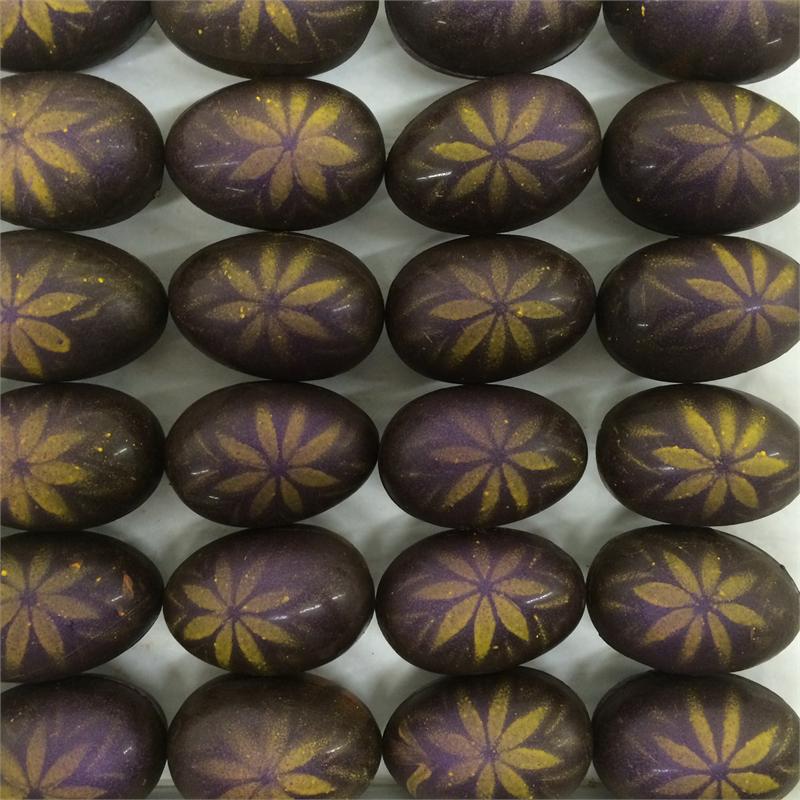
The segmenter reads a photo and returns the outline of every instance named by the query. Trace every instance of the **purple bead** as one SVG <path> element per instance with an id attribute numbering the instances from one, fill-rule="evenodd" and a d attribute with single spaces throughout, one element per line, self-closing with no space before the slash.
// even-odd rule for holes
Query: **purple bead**
<path id="1" fill-rule="evenodd" d="M 800 314 L 798 310 L 798 262 L 776 249 L 746 239 L 730 237 L 668 239 L 636 251 L 607 275 L 598 295 L 597 318 L 598 333 L 606 349 L 621 365 L 642 376 L 665 381 L 709 381 L 734 375 L 761 366 L 788 351 L 800 339 Z"/>
<path id="2" fill-rule="evenodd" d="M 603 421 L 597 438 L 597 461 L 602 479 L 613 495 L 625 506 L 646 517 L 680 525 L 728 525 L 760 519 L 788 505 L 800 491 L 798 476 L 798 426 L 791 418 L 769 403 L 747 394 L 715 386 L 696 384 L 658 387 L 630 396 L 611 409 Z"/>
<path id="3" fill-rule="evenodd" d="M 788 795 L 798 780 L 798 717 L 783 699 L 759 684 L 738 676 L 678 676 L 649 672 L 627 679 L 610 690 L 599 704 L 593 718 L 594 764 L 603 783 L 616 798 L 656 797 L 677 800 L 692 798 L 780 798 Z"/>
<path id="4" fill-rule="evenodd" d="M 445 674 L 478 674 L 505 670 L 530 660 L 555 647 L 572 632 L 583 614 L 585 593 L 584 580 L 579 566 L 565 551 L 540 536 L 512 529 L 492 529 L 485 531 L 444 531 L 429 537 L 406 549 L 390 564 L 378 587 L 377 618 L 384 636 L 399 655 L 420 668 Z"/>
<path id="5" fill-rule="evenodd" d="M 516 229 L 549 217 L 574 200 L 587 184 L 597 165 L 600 152 L 600 132 L 594 112 L 586 99 L 573 86 L 551 77 L 515 75 L 484 80 L 466 86 L 435 101 L 408 124 L 392 147 L 387 164 L 386 185 L 391 198 L 402 212 L 426 226 L 451 233 L 485 234 Z"/>
<path id="6" fill-rule="evenodd" d="M 545 673 L 523 668 L 498 674 L 444 679 L 434 682 L 406 699 L 393 714 L 384 733 L 383 755 L 392 777 L 416 798 L 550 798 L 567 796 L 579 786 L 591 763 L 590 719 L 582 702 L 567 685 Z"/>
<path id="7" fill-rule="evenodd" d="M 685 235 L 727 233 L 761 225 L 783 215 L 798 204 L 798 141 L 800 130 L 798 120 L 779 104 L 746 89 L 719 83 L 689 81 L 665 84 L 643 92 L 624 106 L 613 119 L 605 135 L 599 173 L 606 193 L 618 210 L 638 224 L 666 234 Z"/>

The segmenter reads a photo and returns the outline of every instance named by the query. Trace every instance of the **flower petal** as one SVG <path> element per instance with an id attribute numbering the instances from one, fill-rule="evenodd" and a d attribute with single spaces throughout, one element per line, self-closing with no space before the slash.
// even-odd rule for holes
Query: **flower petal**
<path id="1" fill-rule="evenodd" d="M 515 468 L 508 464 L 503 464 L 502 471 L 508 490 L 511 495 L 518 510 L 523 511 L 528 508 L 529 496 L 527 486 L 520 474 Z"/>
<path id="2" fill-rule="evenodd" d="M 716 607 L 717 612 L 736 624 L 748 626 L 755 629 L 762 629 L 766 627 L 766 620 L 759 614 L 747 606 L 737 603 L 719 603 Z"/>
<path id="3" fill-rule="evenodd" d="M 751 767 L 760 763 L 767 757 L 775 741 L 778 731 L 777 724 L 765 730 L 750 739 L 736 751 L 730 760 L 729 769 L 743 769 Z"/>
<path id="4" fill-rule="evenodd" d="M 262 485 L 266 477 L 266 473 L 262 471 L 247 471 L 222 480 L 214 485 L 214 490 L 223 494 L 239 494 L 249 492 Z"/>
<path id="5" fill-rule="evenodd" d="M 675 182 L 679 183 L 683 183 L 695 181 L 707 175 L 717 168 L 728 157 L 730 150 L 726 147 L 710 147 L 688 161 L 684 165 L 674 177 Z"/>
<path id="6" fill-rule="evenodd" d="M 333 424 L 321 433 L 311 439 L 298 449 L 293 455 L 291 461 L 292 467 L 299 466 L 305 466 L 315 462 L 324 457 L 341 437 L 341 424 L 337 422 Z"/>
<path id="7" fill-rule="evenodd" d="M 442 601 L 450 601 L 476 592 L 476 585 L 465 581 L 440 581 L 426 585 L 414 592 L 413 597 L 425 600 Z"/>
<path id="8" fill-rule="evenodd" d="M 495 139 L 484 120 L 471 104 L 464 102 L 459 109 L 459 117 L 466 128 L 479 142 L 490 147 L 496 144 Z"/>
<path id="9" fill-rule="evenodd" d="M 666 130 L 676 138 L 682 141 L 708 146 L 713 145 L 724 145 L 730 143 L 730 138 L 717 130 L 706 125 L 700 124 L 681 124 L 669 127 Z"/>
<path id="10" fill-rule="evenodd" d="M 770 196 L 772 189 L 772 182 L 768 174 L 761 161 L 747 150 L 743 149 L 739 151 L 742 166 L 749 181 L 756 190 L 765 198 Z"/>
<path id="11" fill-rule="evenodd" d="M 286 201 L 293 188 L 294 184 L 292 161 L 289 151 L 284 151 L 276 166 L 273 170 L 269 182 L 269 195 L 271 204 L 274 209 L 279 209 Z"/>
<path id="12" fill-rule="evenodd" d="M 749 141 L 748 146 L 754 149 L 763 155 L 772 158 L 787 158 L 796 156 L 798 153 L 798 148 L 796 144 L 788 140 L 773 136 L 760 136 Z"/>
<path id="13" fill-rule="evenodd" d="M 530 135 L 535 131 L 545 107 L 545 94 L 537 92 L 515 118 L 506 138 L 506 145 L 510 147 L 520 141 L 525 137 Z"/>
<path id="14" fill-rule="evenodd" d="M 674 445 L 672 446 L 658 448 L 653 451 L 653 455 L 666 465 L 679 469 L 683 469 L 691 471 L 709 470 L 714 468 L 714 462 L 694 449 L 681 447 Z"/>
<path id="15" fill-rule="evenodd" d="M 496 620 L 490 604 L 485 596 L 480 601 L 475 617 L 473 625 L 474 637 L 474 648 L 476 661 L 482 661 L 489 653 L 496 629 Z"/>
<path id="16" fill-rule="evenodd" d="M 517 604 L 509 600 L 501 594 L 493 594 L 492 599 L 498 614 L 499 619 L 506 629 L 523 641 L 528 642 L 530 638 L 529 630 L 527 620 Z"/>
<path id="17" fill-rule="evenodd" d="M 451 192 L 452 197 L 458 199 L 464 196 L 475 192 L 483 186 L 492 166 L 492 161 L 487 161 L 466 171 L 459 179 L 453 188 Z"/>
<path id="18" fill-rule="evenodd" d="M 752 287 L 745 271 L 741 264 L 730 251 L 719 243 L 714 242 L 710 245 L 712 250 L 730 278 L 741 292 L 745 295 L 750 295 L 752 291 Z"/>
<path id="19" fill-rule="evenodd" d="M 510 454 L 510 460 L 524 469 L 532 471 L 548 470 L 557 467 L 557 463 L 549 457 L 535 451 L 529 450 Z"/>
<path id="20" fill-rule="evenodd" d="M 721 454 L 721 449 L 715 432 L 711 426 L 705 418 L 697 412 L 693 406 L 688 403 L 684 405 L 683 412 L 684 421 L 687 431 L 694 440 L 702 454 L 710 458 L 718 458 Z"/>
<path id="21" fill-rule="evenodd" d="M 501 751 L 507 751 L 517 747 L 534 735 L 540 727 L 548 711 L 548 706 L 542 705 L 516 719 L 508 726 L 497 742 L 497 749 Z"/>
<path id="22" fill-rule="evenodd" d="M 723 666 L 727 666 L 730 662 L 732 651 L 732 646 L 729 634 L 725 625 L 716 614 L 710 612 L 707 616 L 707 621 L 711 634 L 720 662 Z"/>
<path id="23" fill-rule="evenodd" d="M 457 321 L 469 319 L 486 313 L 492 310 L 491 304 L 481 299 L 463 299 L 446 302 L 440 305 L 436 306 L 429 312 L 431 316 L 438 318 Z"/>
<path id="24" fill-rule="evenodd" d="M 728 474 L 727 481 L 731 493 L 738 502 L 750 508 L 758 508 L 759 504 L 759 500 L 756 490 L 750 482 L 741 476 L 734 474 Z"/>
<path id="25" fill-rule="evenodd" d="M 699 757 L 692 749 L 669 738 L 659 734 L 655 734 L 653 738 L 664 753 L 675 763 L 680 766 L 693 771 L 704 772 L 708 772 L 709 768 L 708 764 Z"/>
<path id="26" fill-rule="evenodd" d="M 300 467 L 296 468 L 291 468 L 288 473 L 290 479 L 294 482 L 307 487 L 321 488 L 333 486 L 339 483 L 339 479 L 320 470 L 306 467 Z"/>
<path id="27" fill-rule="evenodd" d="M 436 649 L 449 641 L 461 632 L 469 623 L 475 613 L 480 597 L 476 594 L 461 601 L 446 612 L 438 628 L 432 647 Z"/>
<path id="28" fill-rule="evenodd" d="M 764 451 L 760 451 L 751 457 L 743 460 L 737 461 L 734 467 L 736 471 L 745 475 L 756 477 L 768 477 L 776 474 L 786 469 L 790 466 L 789 462 L 769 455 Z"/>
<path id="29" fill-rule="evenodd" d="M 443 505 L 448 508 L 451 508 L 473 492 L 486 477 L 490 468 L 488 464 L 482 464 L 464 473 L 454 484 L 448 492 L 443 501 Z"/>
<path id="30" fill-rule="evenodd" d="M 295 44 L 299 43 L 299 36 L 294 21 L 287 5 L 281 0 L 265 0 L 264 4 L 266 12 L 276 29 L 286 38 Z"/>
<path id="31" fill-rule="evenodd" d="M 766 774 L 747 771 L 745 772 L 729 772 L 726 779 L 747 795 L 758 795 L 770 793 L 780 788 L 780 786 L 773 778 Z"/>
<path id="32" fill-rule="evenodd" d="M 283 789 L 287 792 L 289 797 L 304 797 L 317 798 L 335 791 L 336 787 L 327 781 L 310 774 L 300 773 L 294 772 L 289 774 L 280 776 L 279 781 Z"/>
<path id="33" fill-rule="evenodd" d="M 714 480 L 713 473 L 709 472 L 703 472 L 703 473 L 691 476 L 679 482 L 665 495 L 665 499 L 670 500 L 684 500 L 696 496 L 710 487 Z"/>
<path id="34" fill-rule="evenodd" d="M 674 584 L 654 581 L 638 585 L 633 588 L 633 593 L 651 605 L 663 608 L 684 608 L 694 605 L 694 598 L 688 591 Z"/>
<path id="35" fill-rule="evenodd" d="M 507 751 L 502 754 L 502 761 L 520 769 L 535 770 L 540 770 L 549 768 L 562 763 L 562 759 L 558 756 L 541 749 L 519 747 L 511 750 Z"/>
<path id="36" fill-rule="evenodd" d="M 251 180 L 260 179 L 267 173 L 274 168 L 282 156 L 284 151 L 281 145 L 259 148 L 251 153 L 245 160 L 241 162 L 231 174 L 232 180 Z"/>
<path id="37" fill-rule="evenodd" d="M 797 282 L 797 270 L 791 265 L 787 265 L 781 269 L 774 279 L 769 284 L 766 288 L 763 295 L 764 300 L 770 302 L 774 302 L 780 299 L 794 289 Z"/>
<path id="38" fill-rule="evenodd" d="M 431 149 L 434 153 L 447 159 L 460 162 L 469 162 L 479 160 L 485 158 L 490 155 L 489 151 L 468 142 L 458 141 L 437 144 Z"/>
<path id="39" fill-rule="evenodd" d="M 343 287 L 343 281 L 339 279 L 327 279 L 306 284 L 295 289 L 289 293 L 284 297 L 282 302 L 286 305 L 293 307 L 300 306 L 313 305 L 324 301 L 330 298 Z"/>
<path id="40" fill-rule="evenodd" d="M 724 306 L 735 308 L 744 307 L 744 298 L 726 284 L 721 281 L 696 278 L 694 279 L 687 279 L 686 283 L 696 292 L 706 299 Z"/>

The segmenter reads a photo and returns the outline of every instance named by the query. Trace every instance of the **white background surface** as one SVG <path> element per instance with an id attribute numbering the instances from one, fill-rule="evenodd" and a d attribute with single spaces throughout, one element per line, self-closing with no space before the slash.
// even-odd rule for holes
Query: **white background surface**
<path id="1" fill-rule="evenodd" d="M 468 82 L 434 72 L 412 60 L 395 44 L 382 10 L 364 45 L 350 61 L 318 78 L 343 87 L 360 97 L 378 117 L 388 149 L 407 122 L 434 100 Z M 165 135 L 182 110 L 209 93 L 241 79 L 208 69 L 179 52 L 155 25 L 128 52 L 88 72 L 117 83 L 141 100 L 153 113 Z M 186 406 L 215 388 L 254 379 L 214 363 L 188 345 L 170 321 L 163 338 L 142 359 L 93 381 L 125 391 L 147 403 L 167 431 Z M 184 199 L 166 175 L 162 192 L 144 211 L 122 223 L 87 233 L 122 248 L 148 263 L 166 284 L 180 263 L 203 246 L 246 230 L 205 214 Z M 507 383 L 540 393 L 566 408 L 582 425 L 592 452 L 603 413 L 625 396 L 657 384 L 624 371 L 603 351 L 593 325 L 581 342 L 565 355 L 541 369 Z M 555 216 L 515 233 L 541 238 L 571 252 L 586 266 L 598 286 L 608 271 L 632 251 L 663 238 L 628 221 L 606 199 L 596 174 L 581 197 Z M 590 451 L 590 462 L 582 481 L 565 499 L 538 515 L 511 526 L 541 534 L 563 547 L 586 569 L 597 550 L 614 535 L 652 522 L 622 508 L 602 486 Z M 372 269 L 385 293 L 398 270 L 419 251 L 454 237 L 421 227 L 398 212 L 382 187 L 366 208 L 340 223 L 308 232 L 350 249 Z M 198 547 L 234 529 L 204 520 L 182 505 L 164 480 L 146 505 L 100 530 L 137 546 L 157 563 L 165 579 Z M 310 520 L 343 534 L 366 554 L 376 583 L 389 562 L 404 548 L 437 529 L 404 514 L 385 496 L 376 471 L 357 493 L 338 506 Z M 563 61 L 541 72 L 571 82 L 589 99 L 604 131 L 615 113 L 634 95 L 664 81 L 628 60 L 608 36 L 601 18 L 584 45 Z M 382 729 L 392 711 L 409 694 L 435 677 L 402 661 L 384 641 L 374 620 L 349 652 L 315 672 L 348 686 L 369 705 Z M 130 680 L 153 693 L 170 720 L 190 691 L 221 672 L 189 655 L 173 640 L 161 618 L 134 648 L 95 671 Z M 411 372 L 394 354 L 384 333 L 375 351 L 352 372 L 319 383 L 345 395 L 369 412 L 381 430 L 401 404 L 442 385 Z M 592 711 L 602 694 L 618 681 L 645 668 L 606 647 L 585 616 L 570 638 L 532 664 L 568 682 Z M 780 560 L 800 581 L 799 502 L 770 517 L 725 529 L 756 544 Z M 798 418 L 800 361 L 796 350 L 754 372 L 717 382 L 761 396 Z M 742 674 L 782 694 L 795 709 L 800 709 L 799 640 L 775 658 Z M 800 208 L 781 219 L 741 234 L 799 257 Z M 800 66 L 748 87 L 798 113 Z M 382 765 L 369 796 L 401 796 Z M 581 796 L 603 797 L 592 771 Z M 166 772 L 158 794 L 175 797 Z M 18 385 L 5 380 L 4 390 Z"/>

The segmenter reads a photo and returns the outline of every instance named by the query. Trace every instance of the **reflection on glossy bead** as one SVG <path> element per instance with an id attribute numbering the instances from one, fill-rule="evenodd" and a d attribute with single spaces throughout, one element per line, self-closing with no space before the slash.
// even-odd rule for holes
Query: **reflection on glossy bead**
<path id="1" fill-rule="evenodd" d="M 154 700 L 140 689 L 118 680 L 97 675 L 81 675 L 54 682 L 16 687 L 3 693 L 1 711 L 3 743 L 0 765 L 4 797 L 93 798 L 145 798 L 156 787 L 166 762 L 166 726 L 163 713 Z"/>
<path id="2" fill-rule="evenodd" d="M 546 673 L 524 668 L 498 674 L 444 679 L 429 685 L 403 701 L 390 720 L 384 733 L 383 754 L 391 775 L 413 796 L 445 798 L 564 797 L 577 789 L 588 769 L 591 757 L 590 719 L 582 702 L 569 687 Z"/>
<path id="3" fill-rule="evenodd" d="M 89 384 L 53 384 L 16 389 L 3 395 L 0 464 L 2 479 L 2 507 L 4 524 L 16 528 L 42 530 L 73 530 L 105 524 L 125 515 L 143 503 L 154 491 L 162 475 L 163 432 L 156 418 L 141 402 L 119 391 Z"/>
<path id="4" fill-rule="evenodd" d="M 235 797 L 356 798 L 366 790 L 380 763 L 380 731 L 366 706 L 355 695 L 331 682 L 310 674 L 296 677 L 266 678 L 232 675 L 213 680 L 197 689 L 183 704 L 169 730 L 169 769 L 176 786 L 184 797 L 203 798 Z"/>
<path id="5" fill-rule="evenodd" d="M 595 626 L 605 642 L 629 657 L 665 672 L 700 674 L 743 670 L 775 656 L 795 638 L 800 625 L 800 606 L 797 587 L 785 569 L 768 554 L 744 540 L 707 528 L 655 526 L 630 531 L 614 538 L 603 547 L 592 562 L 588 579 L 588 609 Z"/>
<path id="6" fill-rule="evenodd" d="M 719 83 L 686 81 L 658 86 L 637 96 L 618 112 L 605 134 L 600 170 L 603 186 L 614 205 L 634 222 L 660 232 L 679 235 L 725 233 L 761 225 L 783 215 L 798 203 L 798 141 L 800 126 L 797 119 L 785 109 L 765 97 L 742 88 Z"/>
<path id="7" fill-rule="evenodd" d="M 763 797 L 779 798 L 788 795 L 798 780 L 798 717 L 782 698 L 760 685 L 743 677 L 728 675 L 697 677 L 667 675 L 651 672 L 628 679 L 611 689 L 601 701 L 593 717 L 594 763 L 602 782 L 618 798 L 662 797 L 674 800 L 709 797 L 724 798 Z"/>
<path id="8" fill-rule="evenodd" d="M 800 491 L 798 472 L 798 428 L 795 422 L 780 410 L 756 397 L 720 387 L 697 384 L 660 387 L 632 395 L 611 409 L 603 421 L 597 440 L 597 461 L 603 481 L 618 500 L 632 510 L 650 518 L 681 525 L 728 525 L 762 518 L 788 505 Z"/>

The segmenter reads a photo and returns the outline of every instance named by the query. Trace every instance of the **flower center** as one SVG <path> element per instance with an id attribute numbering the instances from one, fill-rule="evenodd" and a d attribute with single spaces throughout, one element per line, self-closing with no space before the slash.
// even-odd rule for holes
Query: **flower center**
<path id="1" fill-rule="evenodd" d="M 35 590 L 30 588 L 31 587 L 26 587 L 20 594 L 20 601 L 23 605 L 28 606 L 33 606 L 37 605 L 37 594 Z"/>
<path id="2" fill-rule="evenodd" d="M 505 300 L 499 299 L 501 300 L 496 300 L 493 304 L 494 311 L 496 315 L 500 316 L 504 316 L 508 314 L 510 310 L 509 305 Z"/>
<path id="3" fill-rule="evenodd" d="M 12 471 L 20 475 L 24 475 L 29 473 L 29 466 L 26 459 L 22 458 L 18 458 L 13 462 L 12 467 Z"/>
<path id="4" fill-rule="evenodd" d="M 14 324 L 19 316 L 17 309 L 12 306 L 7 306 L 3 304 L 0 304 L 0 323 Z"/>
<path id="5" fill-rule="evenodd" d="M 718 781 L 722 781 L 726 779 L 727 773 L 727 768 L 725 764 L 711 764 L 709 770 L 710 774 L 713 779 Z"/>

